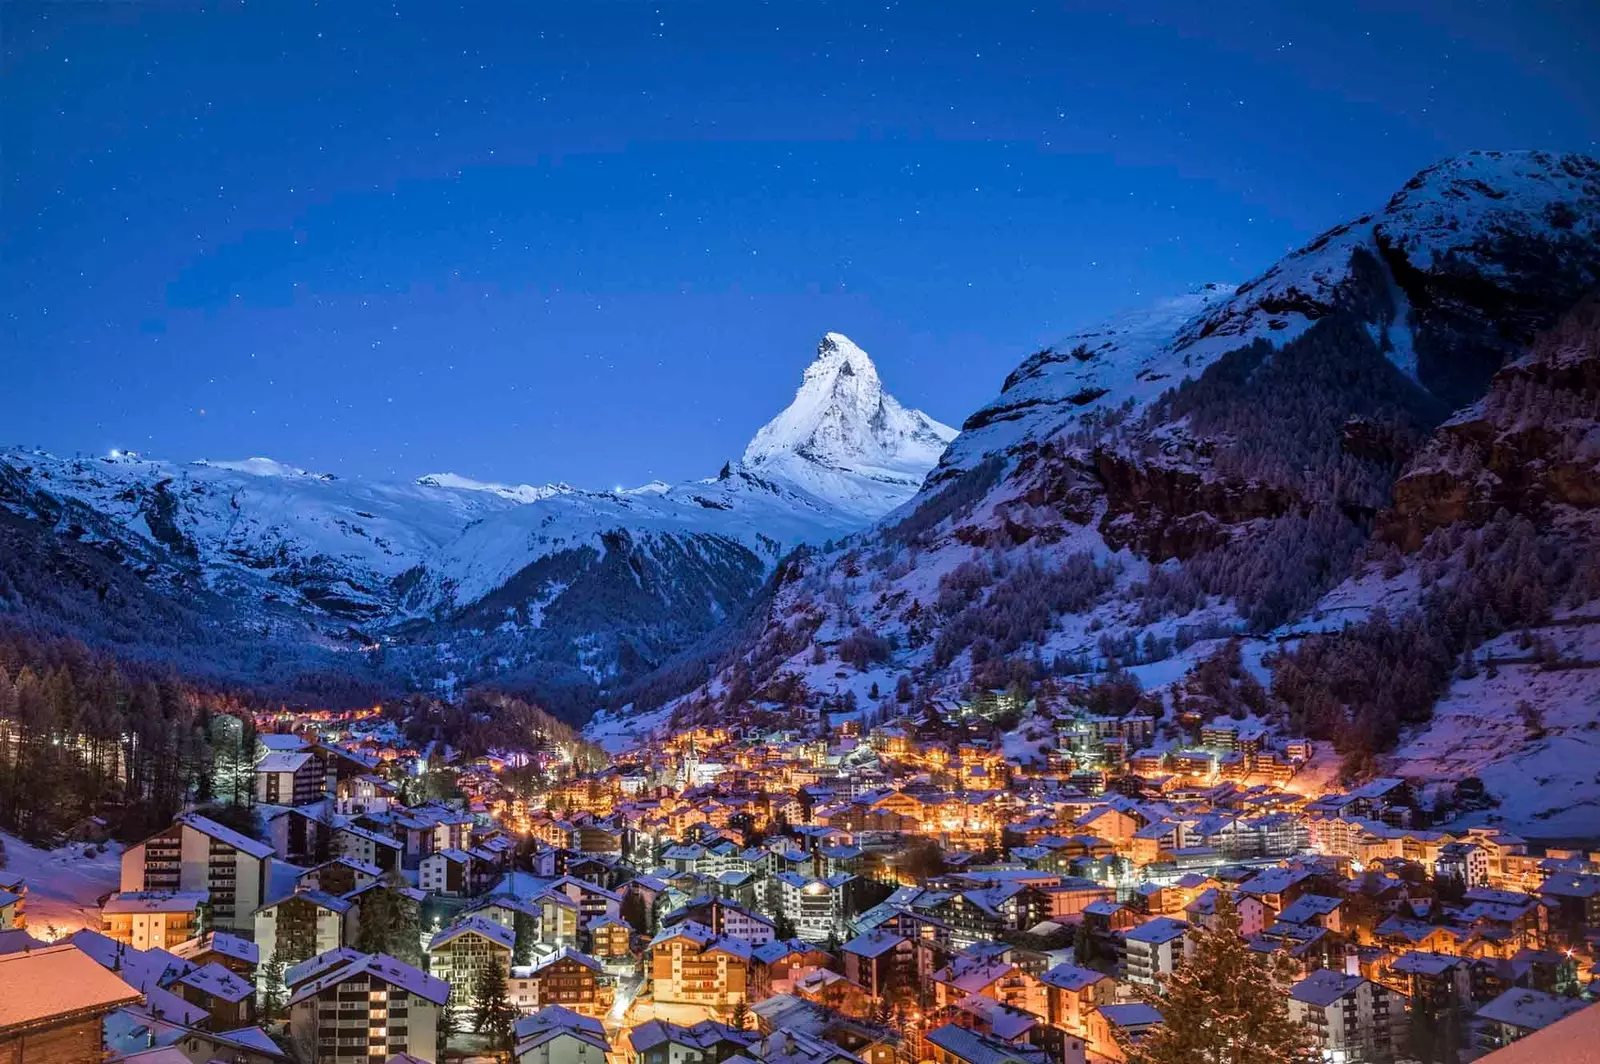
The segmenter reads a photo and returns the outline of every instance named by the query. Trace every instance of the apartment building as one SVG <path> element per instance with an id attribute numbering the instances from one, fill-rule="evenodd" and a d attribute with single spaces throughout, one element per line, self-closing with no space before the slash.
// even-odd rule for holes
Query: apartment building
<path id="1" fill-rule="evenodd" d="M 301 890 L 269 903 L 256 911 L 254 931 L 262 965 L 270 964 L 275 957 L 291 962 L 320 955 L 343 946 L 353 945 L 357 936 L 359 914 L 356 905 L 349 900 L 315 890 Z"/>
<path id="2" fill-rule="evenodd" d="M 497 965 L 509 976 L 515 936 L 512 930 L 481 916 L 468 916 L 437 933 L 427 947 L 430 973 L 444 980 L 457 991 L 450 1007 L 459 1010 L 467 1007 L 471 989 L 479 971 L 491 965 Z"/>
<path id="3" fill-rule="evenodd" d="M 1289 995 L 1290 1017 L 1313 1030 L 1325 1059 L 1346 1061 L 1350 1064 L 1386 1064 L 1394 1060 L 1404 1036 L 1404 997 L 1387 987 L 1358 976 L 1322 968 L 1295 984 Z"/>
<path id="4" fill-rule="evenodd" d="M 791 872 L 781 872 L 772 877 L 772 889 L 776 896 L 776 910 L 789 920 L 800 938 L 814 942 L 825 942 L 831 937 L 843 937 L 848 918 L 847 889 L 854 876 L 844 873 L 824 878 L 814 878 Z"/>
<path id="5" fill-rule="evenodd" d="M 438 1031 L 441 1014 L 449 999 L 450 987 L 443 981 L 389 956 L 356 954 L 299 986 L 289 999 L 290 1028 L 297 1043 L 314 1045 L 318 1064 L 358 1064 L 391 1059 L 399 1053 L 430 1064 L 437 1060 Z"/>
<path id="6" fill-rule="evenodd" d="M 327 762 L 323 756 L 312 750 L 273 751 L 266 754 L 254 767 L 256 799 L 262 804 L 289 806 L 303 806 L 315 803 L 329 796 L 331 789 Z"/>
<path id="7" fill-rule="evenodd" d="M 102 933 L 116 941 L 142 950 L 154 947 L 166 949 L 191 938 L 198 932 L 202 910 L 209 899 L 205 891 L 128 891 L 110 895 L 101 907 Z"/>
<path id="8" fill-rule="evenodd" d="M 694 1004 L 724 1009 L 748 998 L 752 946 L 746 940 L 717 935 L 705 926 L 690 920 L 659 932 L 649 945 L 650 970 L 656 1002 Z"/>
<path id="9" fill-rule="evenodd" d="M 1184 938 L 1189 926 L 1186 922 L 1166 917 L 1157 917 L 1125 932 L 1124 937 L 1126 948 L 1126 977 L 1130 982 L 1153 986 L 1163 977 L 1170 975 L 1182 961 L 1184 952 Z"/>
<path id="10" fill-rule="evenodd" d="M 241 834 L 203 816 L 191 813 L 178 817 L 170 827 L 128 848 L 122 856 L 120 889 L 124 892 L 205 892 L 209 895 L 212 927 L 251 934 L 254 929 L 254 914 L 264 895 L 273 851 L 270 846 Z"/>

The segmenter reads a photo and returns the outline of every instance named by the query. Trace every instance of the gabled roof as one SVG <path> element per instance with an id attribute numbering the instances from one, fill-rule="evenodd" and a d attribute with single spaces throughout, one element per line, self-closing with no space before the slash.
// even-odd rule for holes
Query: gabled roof
<path id="1" fill-rule="evenodd" d="M 1539 1030 L 1587 1007 L 1588 1003 L 1578 999 L 1564 997 L 1527 988 L 1515 987 L 1507 990 L 1480 1008 L 1476 1014 L 1477 1018 L 1490 1020 L 1528 1030 Z"/>
<path id="2" fill-rule="evenodd" d="M 489 939 L 509 950 L 514 947 L 515 938 L 514 931 L 483 917 L 469 916 L 460 920 L 436 934 L 427 946 L 430 951 L 438 949 L 464 934 L 473 933 Z"/>
<path id="3" fill-rule="evenodd" d="M 284 971 L 284 984 L 291 989 L 310 979 L 316 979 L 334 968 L 345 966 L 365 956 L 352 948 L 341 946 L 291 966 Z"/>
<path id="4" fill-rule="evenodd" d="M 237 832 L 201 815 L 194 813 L 188 813 L 177 818 L 176 823 L 189 827 L 256 859 L 264 859 L 272 855 L 274 851 L 271 846 Z"/>
<path id="5" fill-rule="evenodd" d="M 1071 992 L 1077 992 L 1108 978 L 1103 972 L 1064 963 L 1055 966 L 1042 973 L 1040 980 L 1047 985 Z"/>
<path id="6" fill-rule="evenodd" d="M 295 773 L 313 759 L 313 753 L 301 749 L 300 751 L 276 751 L 268 753 L 255 765 L 255 773 Z"/>
<path id="7" fill-rule="evenodd" d="M 594 971 L 601 971 L 603 966 L 594 958 L 570 947 L 565 947 L 539 960 L 525 970 L 530 975 L 540 972 L 564 960 L 571 960 Z M 519 968 L 519 972 L 524 970 Z"/>
<path id="8" fill-rule="evenodd" d="M 231 1003 L 238 1003 L 254 993 L 254 987 L 246 980 L 216 962 L 210 962 L 183 975 L 178 981 L 184 985 Z"/>
<path id="9" fill-rule="evenodd" d="M 354 904 L 349 900 L 320 890 L 299 890 L 264 903 L 257 911 L 274 908 L 297 899 L 310 903 L 318 907 L 342 914 L 349 911 Z"/>
<path id="10" fill-rule="evenodd" d="M 1328 1007 L 1359 988 L 1366 981 L 1360 975 L 1348 975 L 1328 969 L 1319 969 L 1306 978 L 1295 984 L 1290 991 L 1291 998 L 1313 1006 Z"/>
<path id="11" fill-rule="evenodd" d="M 115 914 L 150 913 L 178 913 L 193 912 L 209 901 L 209 891 L 129 891 L 119 892 L 108 897 L 102 907 L 102 912 Z"/>
<path id="12" fill-rule="evenodd" d="M 0 956 L 0 1038 L 65 1017 L 99 1015 L 140 1001 L 140 992 L 73 945 L 66 944 Z"/>
<path id="13" fill-rule="evenodd" d="M 907 940 L 900 936 L 886 931 L 876 930 L 860 935 L 841 946 L 843 952 L 855 954 L 859 956 L 875 958 L 894 949 Z"/>
<path id="14" fill-rule="evenodd" d="M 336 834 L 343 832 L 390 849 L 398 850 L 403 848 L 401 842 L 389 836 L 373 831 L 352 823 L 339 824 L 334 830 Z"/>
<path id="15" fill-rule="evenodd" d="M 169 952 L 188 961 L 209 951 L 254 965 L 259 962 L 259 946 L 254 942 L 226 932 L 212 931 L 173 946 Z"/>
<path id="16" fill-rule="evenodd" d="M 415 967 L 385 954 L 361 955 L 350 964 L 330 970 L 317 979 L 302 985 L 291 997 L 290 1004 L 296 1003 L 357 976 L 370 976 L 439 1005 L 444 1005 L 449 998 L 450 986 L 445 980 L 428 975 Z"/>
<path id="17" fill-rule="evenodd" d="M 1162 1019 L 1161 1013 L 1156 1007 L 1142 1002 L 1129 1002 L 1131 1003 L 1100 1005 L 1097 1010 L 1111 1026 L 1120 1028 L 1139 1027 L 1161 1023 Z"/>
<path id="18" fill-rule="evenodd" d="M 945 1024 L 928 1033 L 925 1039 L 947 1053 L 969 1064 L 1010 1064 L 1014 1062 L 1033 1064 L 1047 1059 L 1043 1051 L 1033 1047 L 1020 1047 L 953 1024 Z"/>

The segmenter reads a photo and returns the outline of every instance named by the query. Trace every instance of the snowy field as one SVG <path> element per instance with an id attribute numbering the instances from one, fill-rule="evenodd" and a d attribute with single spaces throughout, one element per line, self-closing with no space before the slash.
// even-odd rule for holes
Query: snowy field
<path id="1" fill-rule="evenodd" d="M 99 898 L 119 888 L 121 845 L 112 842 L 94 857 L 86 856 L 87 846 L 75 843 L 55 850 L 39 850 L 5 833 L 0 833 L 4 843 L 6 873 L 23 876 L 27 886 L 26 905 L 27 929 L 35 938 L 54 938 L 83 928 L 100 929 Z"/>
<path id="2" fill-rule="evenodd" d="M 1600 838 L 1600 668 L 1600 624 L 1560 624 L 1534 630 L 1536 634 L 1552 640 L 1564 661 L 1552 669 L 1540 664 L 1499 663 L 1492 678 L 1486 668 L 1470 679 L 1456 679 L 1436 709 L 1432 723 L 1408 738 L 1394 756 L 1394 769 L 1407 775 L 1427 775 L 1445 781 L 1478 775 L 1501 804 L 1473 819 L 1507 827 L 1531 839 Z M 1532 651 L 1519 648 L 1508 634 L 1479 649 L 1478 658 L 1527 659 Z"/>

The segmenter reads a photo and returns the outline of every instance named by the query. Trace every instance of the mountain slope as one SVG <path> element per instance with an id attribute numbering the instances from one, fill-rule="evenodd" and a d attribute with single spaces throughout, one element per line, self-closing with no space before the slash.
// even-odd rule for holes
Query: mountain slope
<path id="1" fill-rule="evenodd" d="M 70 594 L 33 572 L 0 589 L 0 610 L 89 635 L 77 597 L 124 587 L 126 642 L 161 645 L 160 632 L 141 633 L 136 615 L 177 609 L 214 629 L 219 640 L 272 638 L 335 652 L 363 648 L 409 682 L 466 681 L 493 674 L 560 675 L 565 683 L 603 683 L 641 671 L 743 608 L 777 560 L 796 545 L 845 535 L 909 498 L 953 431 L 901 406 L 883 390 L 871 360 L 845 338 L 829 333 L 795 401 L 751 443 L 749 460 L 704 480 L 602 493 L 558 485 L 500 485 L 442 472 L 407 483 L 353 482 L 263 459 L 175 464 L 119 453 L 99 458 L 64 458 L 37 452 L 0 453 L 0 509 L 8 515 L 7 534 L 32 558 L 56 557 L 63 571 L 85 571 Z M 96 572 L 98 557 L 124 568 L 114 581 Z"/>
<path id="2" fill-rule="evenodd" d="M 1404 727 L 1391 698 L 1325 684 L 1266 686 L 1319 630 L 1369 617 L 1378 602 L 1403 615 L 1449 676 L 1451 658 L 1494 631 L 1494 602 L 1516 583 L 1520 552 L 1565 550 L 1517 527 L 1434 546 L 1445 557 L 1503 556 L 1505 579 L 1408 557 L 1374 531 L 1459 520 L 1448 506 L 1425 518 L 1405 501 L 1426 470 L 1438 467 L 1436 429 L 1470 425 L 1494 375 L 1600 282 L 1600 162 L 1531 151 L 1465 155 L 1420 172 L 1377 211 L 1329 231 L 1245 285 L 1212 285 L 1081 332 L 1027 358 L 1006 380 L 999 397 L 970 416 L 917 497 L 879 525 L 827 555 L 811 554 L 786 570 L 760 625 L 720 676 L 675 704 L 682 713 L 718 714 L 732 696 L 795 700 L 796 677 L 815 705 L 845 698 L 872 709 L 1011 686 L 1118 712 L 1138 704 L 1166 715 L 1160 744 L 1184 742 L 1177 705 L 1234 706 L 1337 741 L 1357 772 Z M 1374 659 L 1412 645 L 1380 626 L 1334 653 L 1300 659 L 1311 670 L 1366 653 L 1369 674 L 1390 676 Z M 1395 659 L 1392 692 L 1413 691 L 1419 719 L 1442 687 L 1401 682 L 1425 662 Z M 1576 483 L 1567 459 L 1539 475 L 1548 492 Z M 1578 410 L 1562 439 L 1586 439 L 1595 417 Z M 1459 614 L 1479 618 L 1477 629 L 1452 625 Z M 1554 583 L 1543 593 L 1584 595 Z M 1503 482 L 1492 456 L 1481 465 Z"/>

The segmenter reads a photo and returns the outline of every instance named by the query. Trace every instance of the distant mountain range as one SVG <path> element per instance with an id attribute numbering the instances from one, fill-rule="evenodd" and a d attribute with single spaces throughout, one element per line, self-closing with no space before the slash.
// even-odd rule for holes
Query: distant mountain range
<path id="1" fill-rule="evenodd" d="M 865 532 L 786 566 L 737 640 L 706 645 L 711 680 L 598 721 L 594 733 L 612 742 L 666 720 L 725 715 L 731 701 L 845 701 L 876 713 L 989 688 L 1047 689 L 1101 713 L 1140 706 L 1164 715 L 1163 743 L 1179 742 L 1175 719 L 1220 713 L 1331 741 L 1351 772 L 1445 765 L 1444 779 L 1481 774 L 1515 826 L 1547 835 L 1600 831 L 1599 702 L 1593 683 L 1600 602 L 1600 340 L 1593 293 L 1600 284 L 1600 161 L 1542 152 L 1479 152 L 1419 172 L 1378 209 L 1328 231 L 1245 284 L 1208 284 L 1077 333 L 1022 360 L 995 399 L 971 415 L 913 499 Z M 1483 688 L 1483 662 L 1509 653 L 1511 637 L 1548 648 L 1504 667 L 1545 671 Z"/>
<path id="2" fill-rule="evenodd" d="M 792 404 L 758 432 L 743 457 L 708 479 L 604 492 L 552 485 L 501 485 L 441 472 L 404 484 L 347 480 L 259 458 L 174 464 L 129 453 L 74 459 L 31 451 L 0 452 L 0 536 L 10 548 L 0 566 L 0 616 L 119 644 L 134 653 L 178 653 L 183 664 L 247 680 L 267 679 L 285 656 L 313 669 L 356 664 L 357 672 L 423 686 L 509 676 L 538 684 L 601 687 L 640 673 L 746 606 L 780 557 L 803 541 L 819 543 L 858 530 L 910 498 L 956 432 L 889 396 L 867 354 L 840 334 L 825 336 Z"/>

